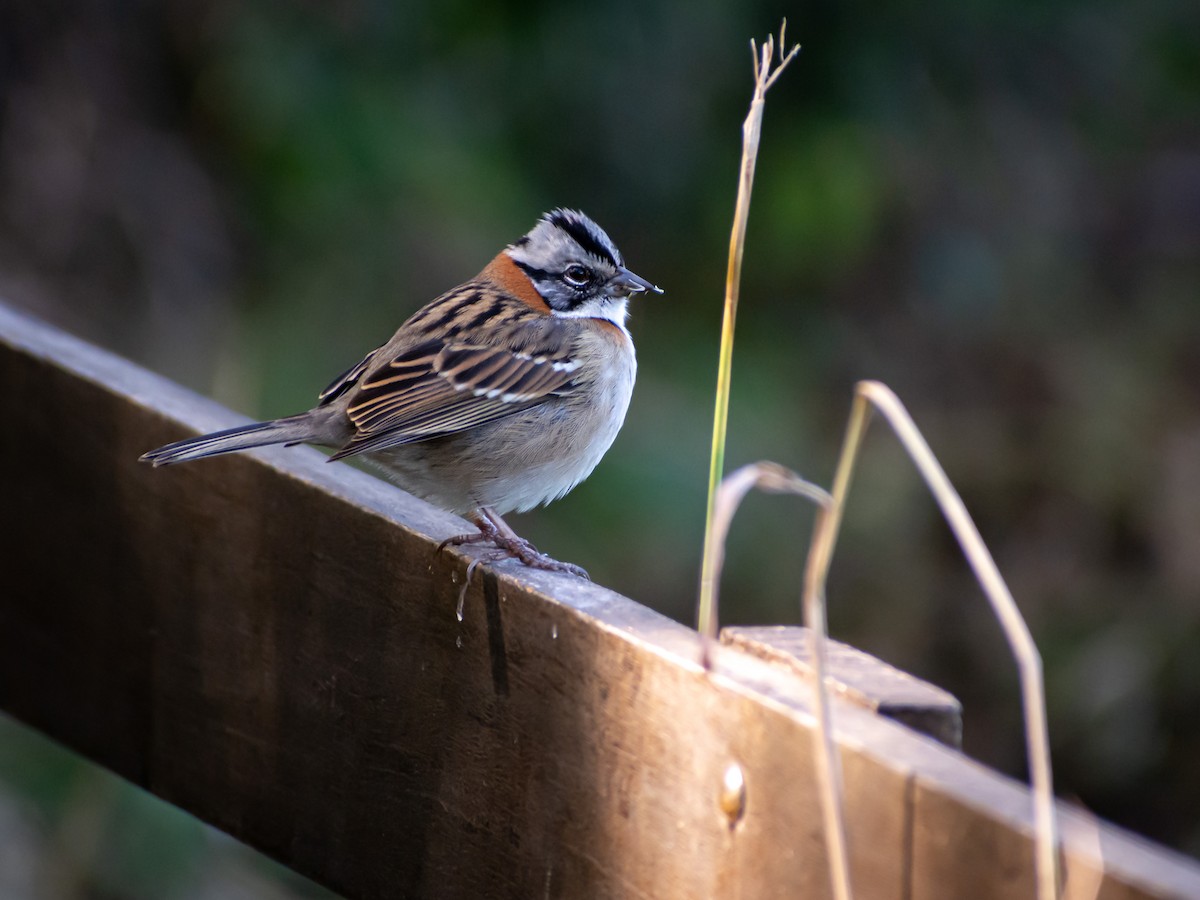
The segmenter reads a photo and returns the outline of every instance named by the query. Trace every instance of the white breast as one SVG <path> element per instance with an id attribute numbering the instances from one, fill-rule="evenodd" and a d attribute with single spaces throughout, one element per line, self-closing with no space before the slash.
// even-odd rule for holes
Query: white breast
<path id="1" fill-rule="evenodd" d="M 445 509 L 464 515 L 484 505 L 503 515 L 511 511 L 525 511 L 561 497 L 590 474 L 613 443 L 625 419 L 636 375 L 636 360 L 631 339 L 621 323 L 606 320 L 602 326 L 582 328 L 571 356 L 580 363 L 573 377 L 578 389 L 487 425 L 439 439 L 395 447 L 372 456 L 401 487 Z"/>
<path id="2" fill-rule="evenodd" d="M 507 490 L 495 492 L 506 496 L 492 504 L 520 512 L 550 502 L 564 495 L 590 474 L 611 446 L 624 423 L 636 376 L 636 360 L 632 342 L 622 326 L 586 335 L 580 358 L 589 360 L 579 374 L 580 390 L 556 403 L 544 405 L 530 411 L 529 422 L 535 437 L 523 428 L 512 434 L 511 451 L 515 460 L 522 460 L 521 472 L 512 478 Z"/>

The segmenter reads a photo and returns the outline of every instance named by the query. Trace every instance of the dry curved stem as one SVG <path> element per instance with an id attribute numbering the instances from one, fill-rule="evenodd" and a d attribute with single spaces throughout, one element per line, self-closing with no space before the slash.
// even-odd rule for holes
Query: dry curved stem
<path id="1" fill-rule="evenodd" d="M 716 640 L 718 623 L 718 592 L 719 578 L 724 562 L 726 540 L 733 517 L 748 492 L 755 488 L 768 493 L 788 493 L 806 497 L 823 509 L 827 509 L 832 501 L 831 495 L 823 489 L 805 480 L 791 470 L 772 462 L 760 462 L 744 466 L 727 476 L 718 487 L 713 518 L 713 540 L 706 551 L 711 557 L 705 560 L 706 567 L 712 569 L 716 577 L 711 603 L 697 606 L 697 628 L 702 637 L 702 663 L 709 669 L 711 658 L 711 648 Z"/>
<path id="2" fill-rule="evenodd" d="M 848 850 L 842 801 L 842 781 L 839 757 L 834 740 L 826 679 L 827 665 L 825 624 L 819 574 L 814 564 L 815 556 L 810 550 L 805 572 L 803 605 L 809 632 L 814 670 L 814 705 L 818 725 L 813 731 L 815 767 L 819 784 L 831 880 L 836 900 L 849 900 L 852 896 L 849 873 Z M 724 560 L 725 543 L 733 517 L 747 493 L 753 488 L 772 493 L 790 493 L 809 499 L 819 507 L 815 533 L 821 530 L 831 511 L 833 499 L 827 492 L 784 467 L 769 461 L 743 466 L 725 478 L 718 488 L 713 519 L 713 541 L 707 547 L 706 567 L 715 574 L 710 604 L 698 608 L 698 628 L 702 636 L 702 660 L 706 668 L 710 667 L 712 646 L 717 634 L 719 582 Z"/>
<path id="3" fill-rule="evenodd" d="M 1057 869 L 1058 831 L 1055 815 L 1041 657 L 1027 626 L 965 506 L 899 398 L 888 387 L 876 381 L 858 382 L 832 492 L 833 502 L 816 527 L 809 556 L 813 581 L 806 586 L 806 613 L 809 600 L 819 607 L 817 618 L 824 622 L 824 587 L 838 535 L 850 481 L 872 407 L 884 415 L 930 489 L 1001 624 L 1017 663 L 1022 695 L 1028 758 L 1032 781 L 1036 846 L 1037 887 L 1039 900 L 1058 898 L 1059 882 Z"/>
<path id="4" fill-rule="evenodd" d="M 833 735 L 831 709 L 825 682 L 827 667 L 827 624 L 825 611 L 824 576 L 817 566 L 816 556 L 811 545 L 806 563 L 802 601 L 803 618 L 809 634 L 814 668 L 816 690 L 814 694 L 819 727 L 814 734 L 814 747 L 821 780 L 821 798 L 830 871 L 834 895 L 837 900 L 850 900 L 852 893 L 849 871 L 849 853 L 844 821 L 841 765 Z M 821 505 L 814 527 L 814 543 L 817 535 L 826 532 L 835 504 L 831 496 L 830 503 Z"/>
<path id="5" fill-rule="evenodd" d="M 761 125 L 766 93 L 800 49 L 799 44 L 784 54 L 786 19 L 780 29 L 778 63 L 773 66 L 776 46 L 772 37 L 768 37 L 760 50 L 752 39 L 751 47 L 754 64 L 755 88 L 749 112 L 743 124 L 743 147 L 736 204 L 730 240 L 714 419 L 712 449 L 710 464 L 703 559 L 700 583 L 700 619 L 707 620 L 711 615 L 715 577 L 711 566 L 714 539 L 713 530 L 717 491 L 723 475 L 731 376 L 732 354 L 745 235 L 761 131 Z"/>

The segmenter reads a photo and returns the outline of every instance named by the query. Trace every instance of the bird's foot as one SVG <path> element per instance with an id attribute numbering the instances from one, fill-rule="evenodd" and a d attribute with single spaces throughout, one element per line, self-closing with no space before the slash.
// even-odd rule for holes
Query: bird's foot
<path id="1" fill-rule="evenodd" d="M 569 563 L 560 562 L 539 551 L 527 540 L 512 533 L 505 534 L 487 518 L 482 517 L 475 522 L 481 530 L 476 533 L 462 534 L 445 539 L 437 548 L 440 553 L 445 547 L 488 542 L 497 549 L 472 562 L 471 570 L 480 562 L 492 562 L 507 558 L 514 558 L 530 568 L 566 573 L 591 580 L 588 574 L 582 567 Z"/>

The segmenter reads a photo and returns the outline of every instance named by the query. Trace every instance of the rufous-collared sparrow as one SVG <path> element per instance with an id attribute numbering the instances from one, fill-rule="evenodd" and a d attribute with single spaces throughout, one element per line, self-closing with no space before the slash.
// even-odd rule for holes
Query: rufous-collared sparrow
<path id="1" fill-rule="evenodd" d="M 331 383 L 308 412 L 176 442 L 146 453 L 141 459 L 160 466 L 266 445 L 307 443 L 336 449 L 330 461 L 361 455 L 404 489 L 444 509 L 470 518 L 481 531 L 449 539 L 448 543 L 492 542 L 499 550 L 493 557 L 514 556 L 529 566 L 583 573 L 578 567 L 553 561 L 516 535 L 500 516 L 511 511 L 521 512 L 559 498 L 588 476 L 613 442 L 625 418 L 636 374 L 634 346 L 625 324 L 629 295 L 659 288 L 625 268 L 620 253 L 603 229 L 580 212 L 559 208 L 544 215 L 530 232 L 499 253 L 476 277 L 442 295 L 412 315 L 388 341 Z"/>

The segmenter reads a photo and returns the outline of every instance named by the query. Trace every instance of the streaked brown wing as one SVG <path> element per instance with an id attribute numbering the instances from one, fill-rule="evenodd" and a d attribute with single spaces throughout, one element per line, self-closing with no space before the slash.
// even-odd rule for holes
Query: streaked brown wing
<path id="1" fill-rule="evenodd" d="M 357 364 L 344 372 L 332 381 L 318 396 L 318 406 L 323 406 L 339 398 L 354 386 L 370 366 L 379 350 L 386 345 L 382 345 L 369 353 Z"/>
<path id="2" fill-rule="evenodd" d="M 545 340 L 517 349 L 431 341 L 412 347 L 368 375 L 348 402 L 347 414 L 356 428 L 356 436 L 333 456 L 339 458 L 464 431 L 528 408 L 570 390 L 577 362 L 551 349 L 557 342 Z"/>

